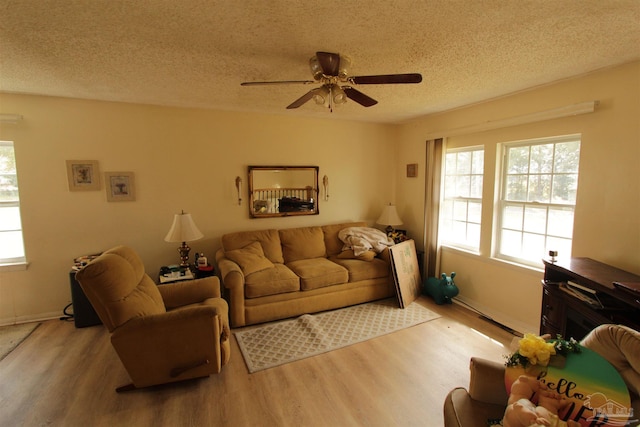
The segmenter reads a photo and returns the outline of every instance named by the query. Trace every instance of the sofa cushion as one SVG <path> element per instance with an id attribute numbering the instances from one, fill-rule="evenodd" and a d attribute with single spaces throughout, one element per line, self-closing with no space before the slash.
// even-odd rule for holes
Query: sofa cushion
<path id="1" fill-rule="evenodd" d="M 367 224 L 364 222 L 353 222 L 349 223 L 345 223 L 328 225 L 322 227 L 324 235 L 325 244 L 327 255 L 330 257 L 338 254 L 342 251 L 344 244 L 338 237 L 340 231 L 345 228 L 352 227 L 366 227 Z"/>
<path id="2" fill-rule="evenodd" d="M 253 242 L 243 248 L 232 250 L 225 252 L 225 256 L 239 265 L 245 275 L 249 275 L 253 273 L 274 267 L 274 264 L 270 260 L 265 257 L 261 244 L 258 242 Z"/>
<path id="3" fill-rule="evenodd" d="M 245 277 L 245 296 L 248 298 L 253 298 L 289 292 L 295 292 L 300 290 L 300 279 L 286 266 L 282 264 L 274 264 L 274 268 L 267 269 L 253 273 Z"/>
<path id="4" fill-rule="evenodd" d="M 375 251 L 371 250 L 366 251 L 361 254 L 356 256 L 352 249 L 344 250 L 337 255 L 336 258 L 341 259 L 356 259 L 364 261 L 372 261 L 376 255 Z"/>
<path id="5" fill-rule="evenodd" d="M 326 250 L 324 242 L 324 236 L 321 227 L 300 227 L 302 228 L 285 229 L 279 230 L 280 240 L 282 244 L 282 249 L 285 264 L 302 259 L 309 259 L 321 257 L 326 257 Z"/>
<path id="6" fill-rule="evenodd" d="M 344 259 L 336 257 L 332 257 L 331 260 L 347 269 L 349 274 L 349 282 L 354 282 L 364 280 L 388 277 L 390 272 L 388 263 L 381 259 L 375 258 L 370 261 L 365 261 L 357 259 Z"/>
<path id="7" fill-rule="evenodd" d="M 226 251 L 241 249 L 254 242 L 260 242 L 265 256 L 273 263 L 284 263 L 280 239 L 278 231 L 273 229 L 268 230 L 248 231 L 243 232 L 231 233 L 223 235 L 221 239 L 223 249 Z"/>
<path id="8" fill-rule="evenodd" d="M 300 288 L 303 290 L 310 290 L 348 282 L 349 276 L 347 269 L 323 257 L 319 258 L 297 260 L 287 264 L 287 265 L 294 273 L 300 277 Z"/>

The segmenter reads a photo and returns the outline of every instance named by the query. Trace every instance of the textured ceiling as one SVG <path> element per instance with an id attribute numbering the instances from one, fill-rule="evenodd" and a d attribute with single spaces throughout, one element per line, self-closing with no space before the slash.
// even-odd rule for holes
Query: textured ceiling
<path id="1" fill-rule="evenodd" d="M 361 0 L 357 1 L 265 0 L 0 0 L 0 91 L 162 105 L 252 111 L 381 122 L 395 122 L 471 104 L 595 70 L 640 59 L 640 0 Z M 357 88 L 380 102 L 369 109 L 351 101 L 330 112 L 310 102 L 295 111 L 284 108 L 312 87 L 300 85 L 240 87 L 242 81 L 269 80 L 310 80 L 308 60 L 317 51 L 337 52 L 352 57 L 351 74 L 360 75 L 418 72 L 423 75 L 423 83 L 408 85 L 365 85 Z"/>

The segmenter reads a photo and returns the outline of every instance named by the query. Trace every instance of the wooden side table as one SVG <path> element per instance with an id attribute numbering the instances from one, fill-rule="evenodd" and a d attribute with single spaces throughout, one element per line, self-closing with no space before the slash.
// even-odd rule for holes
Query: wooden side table
<path id="1" fill-rule="evenodd" d="M 191 264 L 189 267 L 184 269 L 178 268 L 161 267 L 158 277 L 157 283 L 160 285 L 164 284 L 197 279 L 213 276 L 215 275 L 215 270 L 212 265 L 204 268 L 197 268 Z M 165 272 L 164 269 L 169 269 L 169 272 Z"/>

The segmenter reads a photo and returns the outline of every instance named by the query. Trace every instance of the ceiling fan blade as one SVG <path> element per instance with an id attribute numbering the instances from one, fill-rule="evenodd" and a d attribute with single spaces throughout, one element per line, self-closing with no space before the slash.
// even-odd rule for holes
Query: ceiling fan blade
<path id="1" fill-rule="evenodd" d="M 313 89 L 302 96 L 286 107 L 288 109 L 294 109 L 300 107 L 312 98 L 318 89 L 316 88 L 317 89 Z"/>
<path id="2" fill-rule="evenodd" d="M 377 104 L 377 101 L 361 92 L 349 86 L 343 86 L 342 88 L 348 98 L 349 98 L 365 107 L 369 107 Z"/>
<path id="3" fill-rule="evenodd" d="M 308 80 L 287 80 L 285 81 L 261 81 L 247 82 L 243 82 L 242 81 L 241 86 L 249 86 L 268 85 L 291 84 L 306 84 L 317 83 L 316 81 Z"/>
<path id="4" fill-rule="evenodd" d="M 340 56 L 339 54 L 324 52 L 316 52 L 316 56 L 325 75 L 330 76 L 338 76 L 340 64 Z"/>
<path id="5" fill-rule="evenodd" d="M 350 77 L 348 80 L 356 84 L 391 84 L 414 83 L 419 83 L 423 80 L 421 74 L 417 73 L 409 73 L 407 74 L 376 75 L 366 76 L 358 76 Z"/>

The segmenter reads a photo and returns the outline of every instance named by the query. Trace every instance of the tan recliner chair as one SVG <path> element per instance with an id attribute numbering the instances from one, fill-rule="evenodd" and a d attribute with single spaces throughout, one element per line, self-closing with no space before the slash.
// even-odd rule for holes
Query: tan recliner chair
<path id="1" fill-rule="evenodd" d="M 504 380 L 505 370 L 504 364 L 479 358 L 472 358 L 470 366 L 470 379 L 469 390 L 459 387 L 454 389 L 447 395 L 444 405 L 444 427 L 486 427 L 488 419 L 502 419 L 506 408 L 508 397 L 506 393 Z M 592 350 L 599 354 L 613 365 L 620 374 L 629 389 L 633 411 L 635 420 L 640 414 L 640 332 L 621 325 L 605 324 L 599 326 L 590 332 L 581 342 L 583 346 Z"/>
<path id="2" fill-rule="evenodd" d="M 76 274 L 77 280 L 103 323 L 111 333 L 111 342 L 119 357 L 132 380 L 132 384 L 118 388 L 119 392 L 131 389 L 173 382 L 210 375 L 221 371 L 221 367 L 229 361 L 230 350 L 227 302 L 220 297 L 219 279 L 214 277 L 157 286 L 151 278 L 145 273 L 143 263 L 135 251 L 128 247 L 119 246 L 105 252 Z"/>

